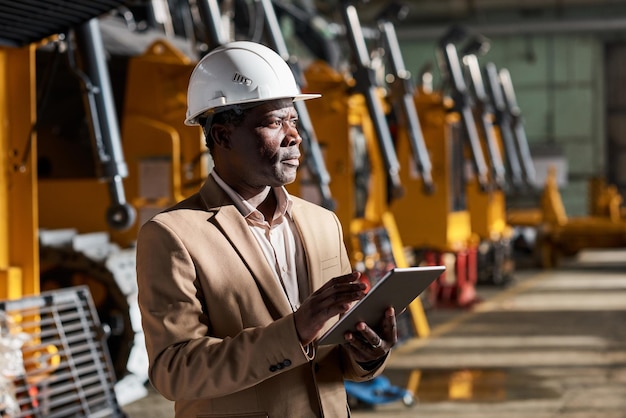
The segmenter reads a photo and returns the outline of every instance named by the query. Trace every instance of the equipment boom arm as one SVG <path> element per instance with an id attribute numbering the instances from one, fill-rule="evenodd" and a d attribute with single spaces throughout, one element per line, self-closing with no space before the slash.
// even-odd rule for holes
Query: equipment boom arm
<path id="1" fill-rule="evenodd" d="M 365 41 L 356 8 L 347 1 L 343 1 L 341 10 L 344 21 L 349 42 L 354 55 L 356 69 L 355 74 L 356 90 L 365 97 L 370 116 L 374 125 L 383 160 L 389 177 L 391 190 L 390 196 L 395 199 L 404 194 L 399 175 L 399 164 L 388 124 L 382 106 L 378 97 L 374 71 L 371 66 L 368 50 Z"/>

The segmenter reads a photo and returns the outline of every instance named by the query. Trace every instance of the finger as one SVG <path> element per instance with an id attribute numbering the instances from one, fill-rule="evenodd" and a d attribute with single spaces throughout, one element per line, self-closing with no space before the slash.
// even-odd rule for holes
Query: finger
<path id="1" fill-rule="evenodd" d="M 345 341 L 357 352 L 364 354 L 370 354 L 368 353 L 372 346 L 367 340 L 360 335 L 351 332 L 347 332 L 344 336 Z"/>
<path id="2" fill-rule="evenodd" d="M 317 312 L 323 312 L 327 318 L 340 314 L 346 313 L 352 306 L 353 302 L 362 298 L 366 294 L 361 290 L 344 293 L 336 293 L 332 294 L 327 297 L 320 299 L 316 305 Z"/>
<path id="3" fill-rule="evenodd" d="M 366 342 L 370 346 L 376 348 L 380 348 L 383 340 L 379 335 L 364 322 L 357 323 L 356 329 L 360 332 L 362 340 Z"/>
<path id="4" fill-rule="evenodd" d="M 333 278 L 327 282 L 326 281 L 325 285 L 321 287 L 332 286 L 339 284 L 354 282 L 358 282 L 361 275 L 361 273 L 356 271 L 344 275 L 338 276 Z"/>
<path id="5" fill-rule="evenodd" d="M 348 332 L 345 336 L 345 339 L 349 347 L 355 354 L 359 358 L 365 361 L 373 360 L 379 358 L 387 352 L 386 342 L 379 337 L 376 338 L 376 341 L 372 342 L 360 335 Z"/>
<path id="6" fill-rule="evenodd" d="M 306 301 L 306 305 L 313 316 L 318 316 L 324 322 L 333 316 L 347 312 L 350 308 L 353 302 L 360 299 L 365 296 L 364 290 L 358 286 L 354 287 L 330 289 L 315 296 Z"/>
<path id="7" fill-rule="evenodd" d="M 330 280 L 325 283 L 310 296 L 320 295 L 326 292 L 335 292 L 339 289 L 343 289 L 345 285 L 358 288 L 364 287 L 364 285 L 358 281 L 358 277 L 360 277 L 360 273 L 356 272 L 336 277 Z"/>
<path id="8" fill-rule="evenodd" d="M 382 346 L 381 340 L 389 348 L 393 347 L 397 342 L 397 325 L 394 307 L 390 307 L 385 311 L 383 319 L 379 325 L 381 331 L 380 334 L 363 321 L 357 324 L 356 329 L 360 334 L 360 338 L 361 338 L 373 347 L 377 349 Z"/>
<path id="9" fill-rule="evenodd" d="M 325 304 L 340 304 L 348 302 L 352 302 L 360 299 L 365 296 L 365 284 L 358 282 L 351 282 L 347 283 L 342 283 L 326 288 L 318 290 L 314 295 L 314 298 Z"/>
<path id="10" fill-rule="evenodd" d="M 385 313 L 385 317 L 383 321 L 382 331 L 382 335 L 385 340 L 393 343 L 394 345 L 397 341 L 397 320 L 395 315 L 395 311 L 393 307 L 390 307 Z"/>

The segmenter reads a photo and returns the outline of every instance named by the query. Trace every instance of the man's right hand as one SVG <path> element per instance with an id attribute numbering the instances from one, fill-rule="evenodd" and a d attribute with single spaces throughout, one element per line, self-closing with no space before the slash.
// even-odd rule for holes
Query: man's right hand
<path id="1" fill-rule="evenodd" d="M 363 298 L 366 293 L 366 285 L 359 280 L 361 272 L 354 272 L 349 274 L 333 278 L 308 297 L 294 314 L 295 325 L 302 344 L 304 346 L 312 342 L 317 336 L 328 320 L 337 315 L 342 314 L 348 311 L 352 303 Z"/>

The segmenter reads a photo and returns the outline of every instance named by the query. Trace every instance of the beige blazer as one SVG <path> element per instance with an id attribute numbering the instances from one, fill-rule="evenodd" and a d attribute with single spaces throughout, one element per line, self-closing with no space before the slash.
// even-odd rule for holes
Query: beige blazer
<path id="1" fill-rule="evenodd" d="M 150 365 L 149 372 L 151 384 L 165 397 L 175 401 L 176 417 L 349 417 L 343 380 L 366 380 L 380 374 L 382 366 L 372 372 L 362 369 L 342 347 L 319 347 L 312 359 L 307 356 L 298 339 L 291 309 L 264 256 L 244 219 L 221 188 L 210 176 L 199 192 L 144 224 L 139 233 L 137 245 L 137 269 L 140 307 Z M 341 226 L 334 213 L 294 196 L 293 217 L 301 236 L 306 255 L 310 291 L 317 290 L 326 280 L 352 271 L 344 245 Z"/>

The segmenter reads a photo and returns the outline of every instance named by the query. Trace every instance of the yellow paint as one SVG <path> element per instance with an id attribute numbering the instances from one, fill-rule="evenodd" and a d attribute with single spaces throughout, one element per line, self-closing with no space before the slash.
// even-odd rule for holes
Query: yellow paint
<path id="1" fill-rule="evenodd" d="M 35 95 L 36 89 L 34 76 L 35 50 L 33 45 L 22 48 L 0 48 L 0 89 L 3 93 L 0 103 L 0 113 L 3 119 L 0 129 L 0 279 L 5 279 L 0 287 L 0 298 L 14 298 L 39 293 L 39 269 L 37 203 L 36 138 L 31 129 L 35 120 Z"/>

